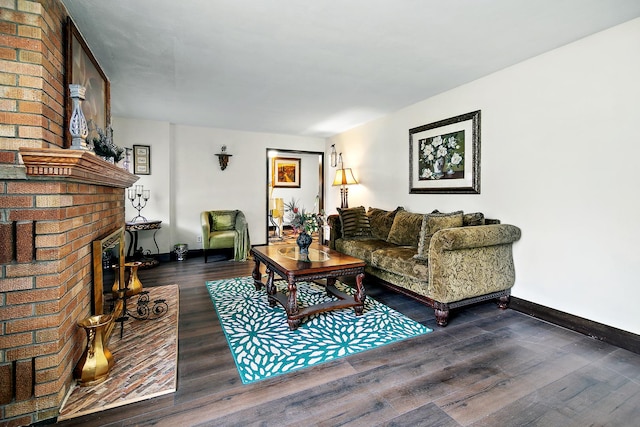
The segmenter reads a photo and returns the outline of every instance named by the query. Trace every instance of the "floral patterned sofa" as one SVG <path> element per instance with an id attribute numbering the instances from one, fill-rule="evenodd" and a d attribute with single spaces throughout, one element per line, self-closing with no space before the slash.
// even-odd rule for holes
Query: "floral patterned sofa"
<path id="1" fill-rule="evenodd" d="M 485 219 L 482 213 L 465 214 L 461 211 L 450 213 L 433 212 L 428 214 L 411 213 L 400 207 L 392 211 L 372 208 L 365 212 L 365 208 L 361 206 L 356 208 L 338 209 L 339 215 L 328 216 L 328 223 L 331 228 L 330 248 L 364 260 L 366 264 L 365 273 L 382 279 L 382 283 L 394 290 L 410 296 L 434 308 L 437 324 L 446 327 L 450 310 L 488 299 L 499 299 L 499 308 L 506 308 L 509 300 L 510 290 L 515 281 L 515 272 L 511 245 L 521 238 L 521 230 L 516 226 L 504 224 L 497 220 Z"/>

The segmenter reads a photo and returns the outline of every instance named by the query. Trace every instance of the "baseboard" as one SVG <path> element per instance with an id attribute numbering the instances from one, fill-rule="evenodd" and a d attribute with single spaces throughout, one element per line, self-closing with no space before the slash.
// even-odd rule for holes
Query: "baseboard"
<path id="1" fill-rule="evenodd" d="M 168 253 L 152 254 L 151 253 L 151 257 L 156 259 L 160 262 L 166 262 L 177 261 L 177 255 L 173 252 Z M 211 250 L 209 257 L 212 261 L 216 255 L 224 255 L 225 259 L 233 258 L 233 249 L 221 249 L 219 250 Z M 186 255 L 186 259 L 188 259 L 200 257 L 204 257 L 204 249 L 195 249 L 193 250 L 189 249 Z"/>
<path id="2" fill-rule="evenodd" d="M 615 346 L 640 354 L 640 336 L 629 332 L 576 316 L 544 306 L 512 296 L 510 300 L 509 307 L 514 310 L 524 313 L 531 316 L 586 335 Z"/>

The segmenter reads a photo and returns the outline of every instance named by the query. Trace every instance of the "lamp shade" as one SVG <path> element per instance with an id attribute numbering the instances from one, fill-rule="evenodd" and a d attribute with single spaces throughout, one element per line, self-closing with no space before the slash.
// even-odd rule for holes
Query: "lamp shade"
<path id="1" fill-rule="evenodd" d="M 274 207 L 272 210 L 272 216 L 275 218 L 280 218 L 283 216 L 284 212 L 284 202 L 282 198 L 275 198 L 274 203 Z"/>
<path id="2" fill-rule="evenodd" d="M 346 168 L 344 169 L 337 169 L 334 181 L 332 185 L 334 186 L 345 185 L 358 184 L 354 177 L 351 168 Z"/>

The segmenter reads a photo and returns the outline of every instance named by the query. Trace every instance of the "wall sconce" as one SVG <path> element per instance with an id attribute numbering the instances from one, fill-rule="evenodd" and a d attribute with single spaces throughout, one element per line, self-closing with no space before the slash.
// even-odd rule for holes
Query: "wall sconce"
<path id="1" fill-rule="evenodd" d="M 233 155 L 226 153 L 226 149 L 227 149 L 226 145 L 222 145 L 221 149 L 221 153 L 216 154 L 216 156 L 218 156 L 221 169 L 221 170 L 225 170 L 228 164 L 229 160 L 229 158 Z"/>
<path id="2" fill-rule="evenodd" d="M 342 168 L 337 170 L 334 181 L 332 185 L 336 186 L 340 185 L 341 187 L 340 191 L 341 195 L 341 208 L 348 208 L 348 188 L 345 186 L 349 185 L 358 184 L 353 175 L 351 168 Z"/>
<path id="3" fill-rule="evenodd" d="M 337 165 L 337 156 L 335 146 L 335 144 L 332 144 L 331 146 L 330 159 L 330 163 L 331 167 L 336 167 Z"/>

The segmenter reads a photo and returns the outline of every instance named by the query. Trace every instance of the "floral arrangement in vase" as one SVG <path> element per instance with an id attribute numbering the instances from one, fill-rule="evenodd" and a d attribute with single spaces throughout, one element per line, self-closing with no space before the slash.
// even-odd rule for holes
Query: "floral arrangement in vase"
<path id="1" fill-rule="evenodd" d="M 289 203 L 285 203 L 285 212 L 288 216 L 290 222 L 296 233 L 304 231 L 308 234 L 311 234 L 318 231 L 324 221 L 321 213 L 311 213 L 305 212 L 304 208 L 299 208 L 294 198 Z"/>
<path id="2" fill-rule="evenodd" d="M 451 175 L 455 174 L 453 168 L 459 166 L 463 160 L 461 146 L 455 133 L 446 135 L 419 140 L 419 166 L 421 171 L 420 176 L 423 179 L 441 179 L 445 174 L 446 167 L 446 174 Z"/>

